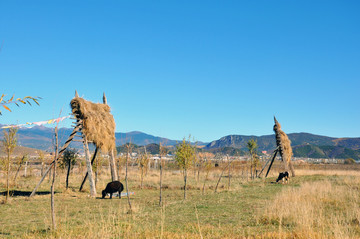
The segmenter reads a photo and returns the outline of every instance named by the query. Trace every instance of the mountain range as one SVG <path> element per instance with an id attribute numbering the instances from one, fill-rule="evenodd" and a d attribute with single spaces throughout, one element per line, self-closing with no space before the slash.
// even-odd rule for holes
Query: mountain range
<path id="1" fill-rule="evenodd" d="M 295 157 L 330 158 L 353 158 L 360 161 L 360 138 L 338 138 L 316 135 L 308 133 L 291 133 L 287 135 L 291 141 Z M 239 154 L 247 152 L 246 142 L 251 139 L 256 139 L 258 146 L 258 151 L 266 151 L 270 153 L 276 148 L 274 135 L 257 136 L 229 135 L 209 143 L 197 142 L 197 146 L 202 146 L 202 150 L 207 151 L 221 153 Z M 37 126 L 30 128 L 20 128 L 18 131 L 18 145 L 26 147 L 50 151 L 53 151 L 53 145 L 54 129 L 42 126 Z M 116 141 L 116 145 L 119 146 L 129 142 L 140 146 L 145 145 L 162 143 L 168 146 L 173 146 L 182 140 L 173 140 L 161 137 L 151 135 L 137 131 L 125 133 L 115 133 Z M 61 128 L 59 131 L 59 137 L 60 145 L 63 145 L 72 131 L 72 128 Z M 83 147 L 81 142 L 73 141 L 70 145 L 70 147 L 82 150 Z M 3 131 L 0 131 L 0 138 L 2 138 Z"/>
<path id="2" fill-rule="evenodd" d="M 308 133 L 291 133 L 287 135 L 291 141 L 291 143 L 295 157 L 324 158 L 352 158 L 356 160 L 360 160 L 360 138 L 338 138 L 316 135 Z M 218 140 L 213 141 L 205 146 L 205 149 L 216 149 L 229 147 L 233 148 L 237 148 L 242 150 L 246 150 L 246 145 L 249 140 L 253 139 L 257 141 L 259 151 L 266 151 L 270 153 L 272 151 L 276 148 L 275 135 L 255 136 L 230 135 L 221 138 Z"/>
<path id="3" fill-rule="evenodd" d="M 315 145 L 322 146 L 326 145 L 331 146 L 336 146 L 348 148 L 355 150 L 360 150 L 360 138 L 338 138 L 316 135 L 308 133 L 291 133 L 287 135 L 291 141 L 291 146 L 308 145 Z M 246 148 L 246 143 L 251 139 L 255 139 L 261 151 L 265 150 L 267 151 L 276 149 L 275 135 L 254 136 L 230 135 L 221 138 L 210 143 L 206 145 L 206 148 L 235 147 L 233 148 Z"/>
<path id="4" fill-rule="evenodd" d="M 17 133 L 18 141 L 18 145 L 26 147 L 39 149 L 43 150 L 52 151 L 53 149 L 54 129 L 49 127 L 41 126 L 35 126 L 31 128 L 19 128 Z M 134 131 L 126 133 L 115 133 L 116 145 L 122 145 L 126 143 L 130 142 L 137 145 L 146 145 L 154 143 L 159 144 L 160 142 L 166 145 L 172 146 L 177 144 L 178 140 L 172 140 L 147 134 L 137 131 Z M 60 128 L 58 132 L 59 144 L 63 145 L 71 133 L 73 129 L 69 128 Z M 69 147 L 82 149 L 82 142 L 72 141 Z M 0 137 L 1 139 L 4 132 L 0 131 Z"/>

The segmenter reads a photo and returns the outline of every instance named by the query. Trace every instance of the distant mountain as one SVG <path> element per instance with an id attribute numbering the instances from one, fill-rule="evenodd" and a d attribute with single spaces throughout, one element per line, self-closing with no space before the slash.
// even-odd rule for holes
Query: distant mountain
<path id="1" fill-rule="evenodd" d="M 360 160 L 360 150 L 355 150 L 338 146 L 326 146 L 306 145 L 299 145 L 301 146 L 297 146 L 293 147 L 293 152 L 295 157 L 317 158 L 337 158 L 342 159 L 351 158 L 356 160 Z"/>
<path id="2" fill-rule="evenodd" d="M 334 158 L 332 157 L 343 158 L 352 157 L 355 159 L 360 160 L 360 155 L 357 153 L 360 148 L 360 138 L 336 138 L 305 133 L 292 133 L 288 135 L 294 150 L 294 157 Z M 228 147 L 238 148 L 243 150 L 247 150 L 246 143 L 251 139 L 257 140 L 259 151 L 271 151 L 276 148 L 275 135 L 256 136 L 229 135 L 214 141 L 206 145 L 205 149 L 223 148 Z"/>
<path id="3" fill-rule="evenodd" d="M 42 150 L 20 146 L 16 146 L 13 153 L 12 152 L 12 156 L 17 156 L 17 157 L 26 155 L 31 156 L 35 156 L 35 157 L 39 155 L 39 151 L 41 151 Z M 0 156 L 2 157 L 6 156 L 6 153 L 2 150 L 0 150 Z"/>
<path id="4" fill-rule="evenodd" d="M 145 146 L 140 146 L 131 143 L 132 145 L 132 152 L 140 153 L 144 153 L 146 147 L 146 153 L 154 155 L 155 154 L 159 154 L 160 149 L 159 144 L 152 143 Z M 124 153 L 127 152 L 127 145 L 130 143 L 127 143 L 116 147 L 118 153 L 120 152 Z M 175 147 L 171 146 L 166 146 L 167 150 L 166 151 L 168 152 Z"/>
<path id="5" fill-rule="evenodd" d="M 355 150 L 360 149 L 360 138 L 336 138 L 305 133 L 292 133 L 287 135 L 291 141 L 292 146 L 302 145 L 306 144 L 315 145 L 320 145 L 339 146 L 349 148 Z M 275 139 L 275 135 L 255 136 L 231 135 L 223 137 L 218 140 L 213 141 L 206 146 L 206 148 L 232 147 L 237 148 L 246 148 L 246 144 L 248 140 L 252 139 L 256 139 L 260 150 L 274 150 L 276 147 Z"/>
<path id="6" fill-rule="evenodd" d="M 292 143 L 294 156 L 309 157 L 345 158 L 350 157 L 360 161 L 360 138 L 337 138 L 317 135 L 306 133 L 292 133 L 288 135 Z M 257 136 L 229 135 L 208 143 L 197 142 L 198 146 L 206 145 L 201 150 L 232 155 L 242 155 L 247 152 L 246 142 L 251 139 L 256 139 L 259 147 L 258 150 L 271 152 L 276 148 L 274 135 Z M 20 128 L 18 131 L 18 145 L 25 147 L 53 151 L 53 145 L 54 129 L 42 126 L 36 126 L 31 128 Z M 153 145 L 148 150 L 155 154 L 157 150 L 155 145 L 161 143 L 168 146 L 173 146 L 182 140 L 173 140 L 161 137 L 151 135 L 137 131 L 125 133 L 115 133 L 116 141 L 117 146 L 130 142 L 139 146 L 148 145 Z M 61 128 L 59 131 L 59 137 L 60 145 L 63 145 L 73 130 L 70 128 Z M 68 146 L 80 150 L 84 149 L 82 143 L 74 141 Z M 3 131 L 0 129 L 0 138 L 2 138 Z"/>
<path id="7" fill-rule="evenodd" d="M 54 129 L 43 126 L 35 126 L 31 128 L 19 128 L 17 135 L 18 139 L 18 145 L 26 147 L 44 150 L 53 151 L 53 147 Z M 165 138 L 151 135 L 137 131 L 125 133 L 115 133 L 116 141 L 116 145 L 122 145 L 129 142 L 133 143 L 140 146 L 144 145 L 153 144 L 159 144 L 160 142 L 165 145 L 172 146 L 177 144 L 181 140 L 172 140 Z M 73 129 L 69 128 L 60 128 L 58 133 L 59 137 L 59 144 L 63 145 L 71 133 Z M 83 147 L 81 142 L 72 141 L 69 147 L 80 149 L 82 150 Z M 0 138 L 2 138 L 3 132 L 1 129 L 0 134 Z M 199 141 L 199 145 L 205 145 L 205 144 Z"/>
<path id="8" fill-rule="evenodd" d="M 154 136 L 144 133 L 137 131 L 131 131 L 133 132 L 123 133 L 115 133 L 116 141 L 116 145 L 122 145 L 129 142 L 139 145 L 157 144 L 161 143 L 165 145 L 176 145 L 178 141 L 160 137 Z"/>

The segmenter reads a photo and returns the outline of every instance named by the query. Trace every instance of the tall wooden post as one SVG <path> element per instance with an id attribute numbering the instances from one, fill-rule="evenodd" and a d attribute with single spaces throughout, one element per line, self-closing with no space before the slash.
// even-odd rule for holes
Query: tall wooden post
<path id="1" fill-rule="evenodd" d="M 82 134 L 82 135 L 84 142 L 84 147 L 85 157 L 87 169 L 89 182 L 90 188 L 90 196 L 92 197 L 96 197 L 96 190 L 93 175 L 92 167 L 90 159 L 90 154 L 88 146 L 88 142 L 86 136 L 87 135 Z"/>
<path id="2" fill-rule="evenodd" d="M 159 206 L 162 206 L 162 179 L 163 175 L 162 174 L 163 172 L 162 165 L 163 167 L 162 162 L 163 147 L 161 142 L 160 141 L 159 148 L 160 164 L 160 189 L 159 202 Z M 144 145 L 145 149 L 146 151 L 146 148 Z"/>
<path id="3" fill-rule="evenodd" d="M 93 165 L 93 163 L 97 155 L 99 149 L 100 148 L 96 147 L 93 157 L 91 161 L 91 165 Z M 88 176 L 88 175 L 87 171 L 86 174 L 81 184 L 79 191 L 82 191 L 83 186 Z"/>
<path id="4" fill-rule="evenodd" d="M 51 188 L 51 209 L 52 225 L 52 229 L 55 230 L 56 230 L 56 225 L 55 208 L 54 196 L 55 186 L 56 168 L 56 163 L 58 156 L 58 126 L 56 126 L 55 129 L 55 156 L 53 170 L 53 174 Z"/>
<path id="5" fill-rule="evenodd" d="M 109 155 L 110 157 L 109 158 L 111 171 L 112 181 L 117 181 L 119 179 L 117 173 L 115 159 L 114 153 L 114 149 L 110 151 L 110 155 Z"/>
<path id="6" fill-rule="evenodd" d="M 111 151 L 110 149 L 109 155 L 110 167 L 112 179 L 112 181 L 117 181 L 118 179 L 118 177 L 116 167 L 114 152 L 114 149 L 112 149 Z M 105 95 L 105 93 L 103 93 L 103 103 L 106 104 L 107 104 L 107 99 Z"/>

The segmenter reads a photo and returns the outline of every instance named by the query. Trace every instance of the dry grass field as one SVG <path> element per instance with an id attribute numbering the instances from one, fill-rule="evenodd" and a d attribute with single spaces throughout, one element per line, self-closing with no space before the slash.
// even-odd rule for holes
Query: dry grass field
<path id="1" fill-rule="evenodd" d="M 19 176 L 17 182 L 10 188 L 16 192 L 6 204 L 0 204 L 0 238 L 360 238 L 360 172 L 357 165 L 295 165 L 297 176 L 291 179 L 289 184 L 274 184 L 278 169 L 276 164 L 269 178 L 250 180 L 245 167 L 234 165 L 231 172 L 231 184 L 229 189 L 227 170 L 220 181 L 218 192 L 213 192 L 223 166 L 212 169 L 204 195 L 201 190 L 204 180 L 204 173 L 201 173 L 198 181 L 193 172 L 189 172 L 189 179 L 187 200 L 183 200 L 183 179 L 179 170 L 169 168 L 164 172 L 163 206 L 159 207 L 159 171 L 151 168 L 144 180 L 144 188 L 140 189 L 140 181 L 139 170 L 135 166 L 130 168 L 129 181 L 129 191 L 136 193 L 131 198 L 133 210 L 130 214 L 127 198 L 101 199 L 101 191 L 110 179 L 109 168 L 103 168 L 97 184 L 97 199 L 90 198 L 87 183 L 84 192 L 77 192 L 85 171 L 76 168 L 70 177 L 70 189 L 65 189 L 65 173 L 59 170 L 57 175 L 55 201 L 57 229 L 51 231 L 50 198 L 50 184 L 47 178 L 41 186 L 38 194 L 32 198 L 27 197 L 39 180 L 36 169 L 30 170 L 32 175 L 25 177 Z M 0 173 L 0 191 L 5 192 L 5 175 Z M 0 202 L 6 198 L 1 194 Z M 125 178 L 122 171 L 121 182 Z"/>

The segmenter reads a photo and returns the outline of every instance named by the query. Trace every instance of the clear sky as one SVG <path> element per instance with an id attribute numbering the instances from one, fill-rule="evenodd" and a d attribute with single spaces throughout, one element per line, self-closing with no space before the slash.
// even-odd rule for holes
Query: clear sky
<path id="1" fill-rule="evenodd" d="M 73 98 L 75 89 L 86 99 L 100 103 L 105 92 L 117 125 L 117 132 L 139 131 L 172 139 L 180 139 L 190 134 L 197 140 L 208 142 L 230 134 L 255 135 L 272 134 L 273 118 L 275 114 L 286 133 L 305 132 L 336 137 L 360 137 L 360 1 L 249 0 L 239 1 L 147 1 L 27 1 L 1 0 L 0 5 L 0 71 L 1 93 L 21 97 L 29 95 L 42 97 L 41 106 L 11 106 L 11 113 L 2 108 L 1 124 L 21 123 L 46 120 L 58 116 L 62 109 L 62 116 L 70 113 L 69 101 Z M 70 119 L 62 125 L 70 127 Z"/>

